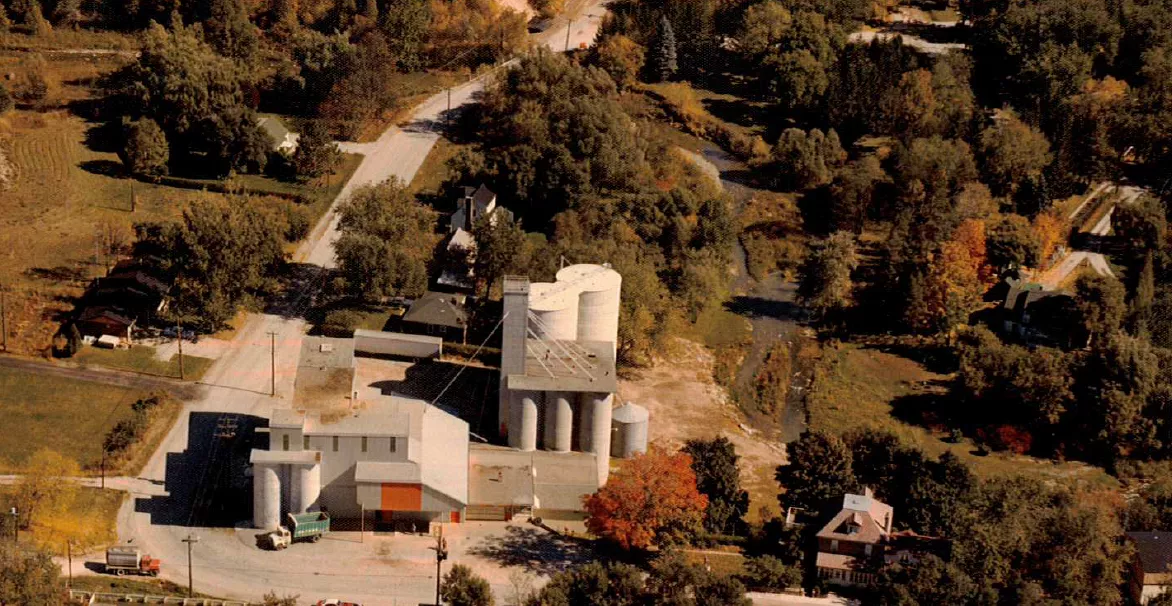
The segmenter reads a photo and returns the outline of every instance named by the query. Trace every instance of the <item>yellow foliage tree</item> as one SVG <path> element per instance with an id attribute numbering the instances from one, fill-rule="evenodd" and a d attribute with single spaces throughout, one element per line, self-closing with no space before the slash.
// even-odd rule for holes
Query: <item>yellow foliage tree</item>
<path id="1" fill-rule="evenodd" d="M 1058 247 L 1065 241 L 1068 225 L 1058 214 L 1052 211 L 1046 211 L 1035 216 L 1031 226 L 1040 244 L 1039 269 L 1045 269 L 1049 264 L 1049 259 Z"/>
<path id="2" fill-rule="evenodd" d="M 16 487 L 16 502 L 25 528 L 40 521 L 41 517 L 67 510 L 73 503 L 78 487 L 74 482 L 66 480 L 79 475 L 80 470 L 77 462 L 49 449 L 42 448 L 34 453 L 27 462 L 25 474 L 20 477 Z"/>
<path id="3" fill-rule="evenodd" d="M 965 321 L 970 314 L 980 307 L 983 295 L 993 282 L 994 272 L 986 260 L 985 224 L 978 220 L 967 220 L 960 224 L 949 241 L 944 242 L 931 260 L 925 275 L 913 289 L 913 300 L 906 318 L 911 326 L 920 330 L 942 330 Z"/>

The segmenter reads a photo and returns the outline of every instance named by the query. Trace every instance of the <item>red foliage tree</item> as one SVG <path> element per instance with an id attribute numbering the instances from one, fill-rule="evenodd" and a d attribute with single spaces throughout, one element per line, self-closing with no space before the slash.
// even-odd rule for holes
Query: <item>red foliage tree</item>
<path id="1" fill-rule="evenodd" d="M 613 541 L 625 549 L 645 549 L 653 545 L 664 545 L 683 541 L 700 531 L 708 498 L 699 492 L 690 456 L 682 452 L 670 453 L 653 446 L 648 453 L 637 455 L 624 463 L 603 488 L 585 499 L 585 507 L 588 513 L 587 527 L 592 533 Z"/>

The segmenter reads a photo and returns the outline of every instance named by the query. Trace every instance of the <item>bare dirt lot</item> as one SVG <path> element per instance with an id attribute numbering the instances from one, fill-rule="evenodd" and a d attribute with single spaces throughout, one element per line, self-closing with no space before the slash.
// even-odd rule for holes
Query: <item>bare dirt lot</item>
<path id="1" fill-rule="evenodd" d="M 649 440 L 669 448 L 677 448 L 690 438 L 708 439 L 723 436 L 732 442 L 741 458 L 742 483 L 750 496 L 749 520 L 754 521 L 761 519 L 764 508 L 773 516 L 779 512 L 776 497 L 778 489 L 773 477 L 775 468 L 786 461 L 784 445 L 758 432 L 746 431 L 746 420 L 724 391 L 712 381 L 713 354 L 701 345 L 682 339 L 677 339 L 670 351 L 651 368 L 640 371 L 635 377 L 619 381 L 619 401 L 631 401 L 646 407 L 650 413 Z"/>

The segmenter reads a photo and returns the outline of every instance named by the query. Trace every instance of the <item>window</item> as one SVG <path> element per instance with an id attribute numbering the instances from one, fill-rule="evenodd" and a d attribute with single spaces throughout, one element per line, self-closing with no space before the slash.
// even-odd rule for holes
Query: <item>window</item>
<path id="1" fill-rule="evenodd" d="M 282 445 L 284 451 L 288 451 L 290 446 L 290 439 L 288 434 L 284 434 L 282 437 Z"/>
<path id="2" fill-rule="evenodd" d="M 337 436 L 333 436 L 332 439 L 332 450 L 336 453 L 339 449 L 339 437 Z"/>
<path id="3" fill-rule="evenodd" d="M 308 435 L 304 436 L 303 437 L 303 450 L 309 450 L 310 448 L 310 438 Z"/>
<path id="4" fill-rule="evenodd" d="M 832 540 L 831 543 L 830 551 L 833 553 L 837 553 L 839 549 L 839 544 L 838 540 Z"/>
<path id="5" fill-rule="evenodd" d="M 871 544 L 866 544 L 864 548 L 865 552 L 865 555 L 870 556 L 872 555 L 872 551 L 873 547 Z"/>
<path id="6" fill-rule="evenodd" d="M 397 449 L 397 447 L 396 438 L 392 437 L 389 440 L 389 450 L 391 453 L 395 453 Z"/>
<path id="7" fill-rule="evenodd" d="M 367 453 L 367 437 L 362 435 L 361 440 L 361 452 L 365 453 L 366 451 Z"/>

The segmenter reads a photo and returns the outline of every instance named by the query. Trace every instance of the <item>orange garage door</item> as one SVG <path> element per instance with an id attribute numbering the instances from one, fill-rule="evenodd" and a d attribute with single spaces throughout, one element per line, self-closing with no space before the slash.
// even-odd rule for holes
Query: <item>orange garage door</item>
<path id="1" fill-rule="evenodd" d="M 422 502 L 422 490 L 420 484 L 383 483 L 381 493 L 381 506 L 382 510 L 399 511 L 420 511 Z"/>

